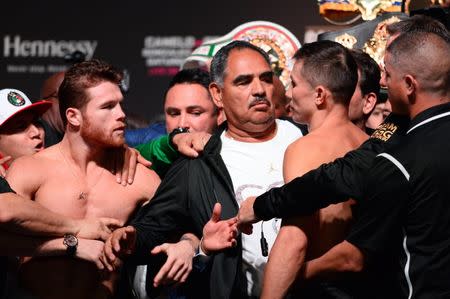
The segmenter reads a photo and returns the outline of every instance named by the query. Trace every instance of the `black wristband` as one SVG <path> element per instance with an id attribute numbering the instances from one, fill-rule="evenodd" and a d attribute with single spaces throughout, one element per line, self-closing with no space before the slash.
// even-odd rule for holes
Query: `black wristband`
<path id="1" fill-rule="evenodd" d="M 177 149 L 176 145 L 173 143 L 173 139 L 175 135 L 182 133 L 189 133 L 189 128 L 185 127 L 176 127 L 169 135 L 169 144 L 172 148 Z"/>

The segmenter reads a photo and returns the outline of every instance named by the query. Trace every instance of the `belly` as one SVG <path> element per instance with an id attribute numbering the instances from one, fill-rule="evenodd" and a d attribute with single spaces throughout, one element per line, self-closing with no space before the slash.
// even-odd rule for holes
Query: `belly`
<path id="1" fill-rule="evenodd" d="M 34 258 L 25 262 L 20 266 L 19 273 L 19 278 L 20 286 L 38 298 L 45 299 L 53 299 L 98 298 L 102 299 L 111 298 L 114 290 L 114 284 L 117 278 L 117 273 L 100 273 L 94 264 L 73 258 L 63 257 L 50 257 L 48 258 Z"/>

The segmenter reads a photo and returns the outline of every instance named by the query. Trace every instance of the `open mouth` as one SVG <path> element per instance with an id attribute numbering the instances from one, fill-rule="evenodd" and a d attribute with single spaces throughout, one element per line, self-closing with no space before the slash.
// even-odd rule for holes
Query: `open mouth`
<path id="1" fill-rule="evenodd" d="M 38 151 L 40 151 L 44 149 L 44 142 L 42 141 L 40 142 L 35 146 L 35 150 Z"/>

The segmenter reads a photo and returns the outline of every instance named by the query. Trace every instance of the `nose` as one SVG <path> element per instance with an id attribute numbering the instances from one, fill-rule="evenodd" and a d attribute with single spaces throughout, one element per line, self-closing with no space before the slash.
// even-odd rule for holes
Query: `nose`
<path id="1" fill-rule="evenodd" d="M 123 110 L 121 105 L 117 105 L 116 108 L 117 106 L 117 119 L 124 122 L 126 117 L 126 116 Z"/>
<path id="2" fill-rule="evenodd" d="M 380 81 L 380 85 L 381 87 L 385 87 L 386 89 L 386 78 L 385 71 L 382 70 L 381 73 Z"/>
<path id="3" fill-rule="evenodd" d="M 32 123 L 31 123 L 27 129 L 28 135 L 31 139 L 42 139 L 41 132 L 36 124 Z"/>
<path id="4" fill-rule="evenodd" d="M 259 79 L 255 79 L 253 82 L 252 87 L 252 94 L 255 96 L 264 96 L 266 93 L 265 87 L 263 82 Z"/>
<path id="5" fill-rule="evenodd" d="M 292 99 L 292 87 L 290 84 L 287 90 L 286 89 L 285 95 L 287 98 Z"/>
<path id="6" fill-rule="evenodd" d="M 178 122 L 177 126 L 183 128 L 190 128 L 187 114 L 185 113 L 181 113 L 178 118 Z"/>

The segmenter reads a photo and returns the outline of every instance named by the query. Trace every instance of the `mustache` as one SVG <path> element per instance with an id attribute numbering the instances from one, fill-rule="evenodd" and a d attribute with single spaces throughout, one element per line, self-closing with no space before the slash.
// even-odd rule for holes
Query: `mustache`
<path id="1" fill-rule="evenodd" d="M 266 98 L 268 97 L 262 96 L 256 96 L 249 104 L 249 108 L 250 108 L 258 104 L 263 103 L 264 103 L 270 106 L 271 104 L 271 102 Z"/>

